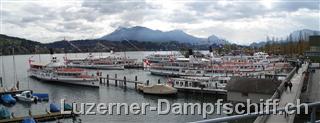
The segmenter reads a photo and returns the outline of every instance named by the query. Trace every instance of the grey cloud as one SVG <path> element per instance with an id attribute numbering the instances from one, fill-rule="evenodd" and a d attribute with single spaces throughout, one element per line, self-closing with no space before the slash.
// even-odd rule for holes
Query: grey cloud
<path id="1" fill-rule="evenodd" d="M 51 8 L 42 6 L 38 4 L 32 2 L 28 2 L 25 6 L 22 7 L 23 11 L 28 12 L 32 12 L 32 14 L 37 15 L 41 15 L 47 13 L 51 13 L 52 11 L 52 9 Z"/>
<path id="2" fill-rule="evenodd" d="M 144 9 L 146 10 L 139 9 L 141 10 L 130 11 L 126 11 L 118 15 L 120 15 L 120 20 L 125 21 L 127 21 L 131 23 L 143 23 L 144 21 L 148 21 L 152 19 L 154 19 L 158 18 L 153 15 L 156 13 L 158 13 L 153 10 Z"/>
<path id="3" fill-rule="evenodd" d="M 217 3 L 215 2 L 210 3 L 212 2 L 207 3 L 209 2 L 191 2 L 186 4 L 187 8 L 187 9 L 192 10 L 199 12 L 207 12 L 210 7 L 213 6 L 217 5 Z"/>
<path id="4" fill-rule="evenodd" d="M 197 15 L 192 15 L 189 11 L 183 10 L 185 11 L 181 10 L 177 10 L 179 11 L 176 11 L 166 19 L 170 22 L 179 23 L 195 23 L 199 21 L 199 19 Z"/>
<path id="5" fill-rule="evenodd" d="M 68 8 L 64 9 L 60 12 L 61 17 L 66 21 L 69 21 L 81 19 L 91 22 L 94 22 L 100 15 L 101 17 L 101 14 L 95 10 L 90 8 L 77 8 L 80 10 L 74 11 L 66 11 L 67 9 Z"/>
<path id="6" fill-rule="evenodd" d="M 37 16 L 29 16 L 27 17 L 23 17 L 21 21 L 23 23 L 28 23 L 37 21 L 41 19 L 43 17 Z"/>
<path id="7" fill-rule="evenodd" d="M 312 10 L 319 10 L 320 8 L 319 6 L 320 2 L 319 0 L 310 0 L 306 1 L 300 0 L 293 0 L 284 2 L 279 1 L 281 2 L 276 2 L 275 4 L 275 8 L 279 10 L 279 11 L 283 10 L 281 11 L 287 11 L 291 12 L 292 11 L 296 11 L 300 9 L 304 8 Z"/>
<path id="8" fill-rule="evenodd" d="M 83 20 L 94 22 L 97 16 L 98 17 L 99 16 L 89 9 L 81 8 L 79 8 L 79 10 L 74 12 L 70 12 L 64 11 L 68 8 L 62 8 L 58 10 L 54 10 L 53 8 L 45 7 L 32 3 L 27 3 L 26 5 L 21 8 L 22 12 L 14 12 L 4 11 L 2 12 L 4 17 L 3 22 L 9 24 L 16 25 L 22 28 L 24 28 L 32 26 L 38 26 L 43 28 L 51 32 L 68 32 L 70 31 L 75 32 L 75 31 L 79 32 L 90 31 L 90 29 L 94 28 L 79 22 L 75 22 L 81 19 L 85 19 Z"/>
<path id="9" fill-rule="evenodd" d="M 252 17 L 257 15 L 266 13 L 267 11 L 266 12 L 262 6 L 261 8 L 261 5 L 254 3 L 250 3 L 238 2 L 224 5 L 224 6 L 219 4 L 218 2 L 202 2 L 198 3 L 189 3 L 188 2 L 187 7 L 190 11 L 194 11 L 197 12 L 197 17 L 203 19 L 224 20 L 235 19 Z M 203 15 L 207 14 L 211 14 L 209 13 L 219 13 L 218 15 L 206 16 Z"/>
<path id="10" fill-rule="evenodd" d="M 249 20 L 255 21 L 259 17 L 264 17 L 272 19 L 277 19 L 285 17 L 289 14 L 303 8 L 307 8 L 307 10 L 319 10 L 319 1 L 317 0 L 305 2 L 296 0 L 283 2 L 276 1 L 276 2 L 272 4 L 272 8 L 268 9 L 256 1 L 248 2 L 235 2 L 231 4 L 222 5 L 215 1 L 193 1 L 188 1 L 184 3 L 178 3 L 185 5 L 186 9 L 168 13 L 164 13 L 166 10 L 160 6 L 154 6 L 157 4 L 150 4 L 144 1 L 136 1 L 122 0 L 118 1 L 114 0 L 110 1 L 94 1 L 86 0 L 79 6 L 68 5 L 61 7 L 53 7 L 41 5 L 41 3 L 34 2 L 26 3 L 16 11 L 10 11 L 10 8 L 2 11 L 4 24 L 10 24 L 10 26 L 23 29 L 42 28 L 47 31 L 46 33 L 58 36 L 66 34 L 74 36 L 81 35 L 86 35 L 92 33 L 105 33 L 101 30 L 106 30 L 106 27 L 116 28 L 122 26 L 129 27 L 139 25 L 143 25 L 145 22 L 157 20 L 157 22 L 169 23 L 168 27 L 178 25 L 177 28 L 187 30 L 193 34 L 201 33 L 203 35 L 218 33 L 223 36 L 227 35 L 231 37 L 237 37 L 238 31 L 231 30 L 234 28 L 218 25 L 208 25 L 208 29 L 200 27 L 183 26 L 187 24 L 201 23 L 209 20 L 216 21 L 223 23 L 231 22 L 235 20 L 242 22 Z M 320 21 L 314 17 L 309 17 L 306 15 L 301 15 L 302 17 L 283 18 L 283 20 L 300 25 L 303 27 L 311 27 Z M 282 26 L 287 30 L 289 25 Z M 110 16 L 115 18 L 107 20 Z M 28 34 L 28 32 L 16 32 L 19 33 L 24 33 Z M 18 1 L 13 4 L 20 4 Z M 73 8 L 75 9 L 68 10 L 68 9 Z M 15 30 L 14 28 L 10 29 L 11 30 Z M 6 7 L 5 3 L 3 6 Z M 263 31 L 256 29 L 254 30 Z"/>
<path id="11" fill-rule="evenodd" d="M 102 13 L 108 14 L 112 14 L 121 13 L 127 10 L 129 11 L 133 11 L 137 10 L 142 9 L 152 8 L 152 6 L 151 6 L 144 1 L 133 1 L 129 0 L 123 1 L 125 0 L 117 1 L 119 0 L 102 1 L 104 0 L 94 1 L 87 0 L 83 2 L 82 6 L 85 7 L 92 8 L 97 10 L 101 12 Z"/>
<path id="12" fill-rule="evenodd" d="M 67 23 L 64 23 L 62 24 L 64 28 L 64 29 L 69 30 L 76 30 L 80 28 L 81 26 L 85 26 L 81 23 L 79 22 L 71 22 Z"/>
<path id="13" fill-rule="evenodd" d="M 4 19 L 3 22 L 5 24 L 10 24 L 18 26 L 23 28 L 27 26 L 26 25 L 17 20 L 16 21 L 12 19 L 8 20 L 9 19 Z"/>
<path id="14" fill-rule="evenodd" d="M 14 13 L 7 11 L 3 10 L 2 13 L 3 14 L 1 18 L 2 18 L 3 24 L 9 24 L 16 25 L 20 27 L 25 27 L 26 25 L 21 22 L 21 18 L 17 17 L 16 18 L 17 14 L 15 13 Z"/>
<path id="15" fill-rule="evenodd" d="M 51 31 L 53 28 L 55 31 L 62 32 L 90 32 L 88 31 L 93 30 L 93 27 L 90 26 L 82 23 L 83 22 L 74 22 L 70 21 L 72 22 L 66 22 L 60 23 L 56 26 L 58 27 L 52 28 L 51 27 Z"/>
<path id="16" fill-rule="evenodd" d="M 117 1 L 119 0 L 103 1 L 101 0 L 97 1 L 93 1 L 87 0 L 83 2 L 82 7 L 92 9 L 96 11 L 94 12 L 99 12 L 98 14 L 103 15 L 101 16 L 115 15 L 119 15 L 120 19 L 122 19 L 118 21 L 127 21 L 125 22 L 120 22 L 118 23 L 123 23 L 127 25 L 129 25 L 137 23 L 142 23 L 146 18 L 150 19 L 152 18 L 147 18 L 151 16 L 152 16 L 157 13 L 158 6 L 156 6 L 149 4 L 142 0 L 136 1 L 129 0 L 125 0 Z"/>
<path id="17" fill-rule="evenodd" d="M 66 20 L 66 22 L 60 21 L 61 22 L 51 23 L 53 22 L 49 23 L 37 23 L 37 27 L 38 26 L 45 29 L 46 30 L 48 30 L 50 32 L 58 32 L 62 33 L 73 32 L 79 32 L 86 31 L 88 26 L 83 24 L 84 23 L 79 22 L 75 22 L 71 21 L 67 22 Z"/>
<path id="18" fill-rule="evenodd" d="M 21 10 L 21 12 L 14 12 L 10 11 L 2 10 L 3 22 L 6 23 L 16 25 L 20 27 L 26 27 L 30 25 L 28 24 L 35 25 L 45 22 L 47 23 L 58 19 L 56 11 L 54 11 L 50 8 L 41 6 L 37 4 L 30 2 L 20 8 Z M 4 5 L 6 5 L 5 3 Z"/>
<path id="19" fill-rule="evenodd" d="M 291 12 L 296 11 L 303 8 L 314 10 L 314 9 L 319 10 L 319 6 L 318 5 L 320 4 L 318 0 L 304 2 L 302 1 L 295 0 L 291 1 L 276 1 L 271 4 L 272 8 L 269 9 L 265 7 L 258 1 L 251 1 L 253 2 L 247 1 L 231 1 L 231 3 L 227 3 L 224 5 L 219 4 L 216 0 L 216 2 L 192 2 L 187 4 L 187 8 L 190 10 L 195 11 L 198 13 L 198 17 L 202 17 L 205 19 L 222 20 L 228 20 L 246 18 L 253 18 L 259 16 L 263 16 L 269 13 L 274 12 Z M 203 13 L 213 13 L 211 12 L 221 13 L 221 15 L 216 15 L 207 17 L 203 17 Z"/>
<path id="20" fill-rule="evenodd" d="M 2 17 L 3 16 L 10 16 L 12 14 L 10 12 L 5 10 L 1 10 Z"/>
<path id="21" fill-rule="evenodd" d="M 134 25 L 130 24 L 130 22 L 126 21 L 117 21 L 119 22 L 114 22 L 110 24 L 110 27 L 116 28 L 121 27 L 130 27 Z"/>

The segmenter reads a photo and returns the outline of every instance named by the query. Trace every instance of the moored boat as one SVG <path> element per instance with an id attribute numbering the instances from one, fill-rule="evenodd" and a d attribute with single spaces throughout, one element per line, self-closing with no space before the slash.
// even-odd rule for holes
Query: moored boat
<path id="1" fill-rule="evenodd" d="M 175 61 L 178 58 L 183 58 L 185 57 L 180 54 L 175 53 L 165 54 L 154 53 L 154 54 L 149 55 L 144 58 L 143 61 L 148 64 L 154 63 L 165 62 Z"/>
<path id="2" fill-rule="evenodd" d="M 206 77 L 215 76 L 259 76 L 268 72 L 275 71 L 280 71 L 285 70 L 292 67 L 289 63 L 279 60 L 282 58 L 273 58 L 269 57 L 266 53 L 259 52 L 252 55 L 254 56 L 249 55 L 237 56 L 224 56 L 217 58 L 217 57 L 209 59 L 193 57 L 193 55 L 190 55 L 189 58 L 177 58 L 172 61 L 167 61 L 156 63 L 151 63 L 149 69 L 150 73 L 154 75 L 174 77 L 187 76 L 208 76 Z"/>
<path id="3" fill-rule="evenodd" d="M 167 84 L 161 84 L 149 85 L 139 84 L 138 86 L 138 90 L 142 91 L 145 94 L 161 95 L 172 95 L 177 93 L 177 89 L 176 89 L 171 86 Z"/>
<path id="4" fill-rule="evenodd" d="M 230 79 L 230 77 L 218 76 L 214 77 L 189 77 L 177 78 L 173 78 L 169 79 L 170 83 L 171 83 L 177 88 L 184 88 L 182 87 L 189 88 L 187 87 L 194 88 L 206 88 L 219 89 L 223 89 L 225 88 L 227 83 Z"/>
<path id="5" fill-rule="evenodd" d="M 7 108 L 3 106 L 0 106 L 0 120 L 6 119 L 10 119 L 10 116 L 11 114 Z"/>
<path id="6" fill-rule="evenodd" d="M 60 109 L 58 105 L 54 103 L 50 103 L 49 108 L 50 108 L 50 112 L 60 112 Z"/>
<path id="7" fill-rule="evenodd" d="M 36 97 L 38 100 L 43 101 L 48 101 L 49 99 L 49 95 L 46 93 L 33 93 L 32 96 Z"/>
<path id="8" fill-rule="evenodd" d="M 55 56 L 52 56 L 51 62 L 48 64 L 42 64 L 30 62 L 30 68 L 28 71 L 29 76 L 43 81 L 50 82 L 58 82 L 68 84 L 85 86 L 94 87 L 99 87 L 98 77 L 93 75 L 89 75 L 87 71 L 83 69 L 79 68 L 71 68 L 67 67 L 62 63 L 59 62 Z"/>
<path id="9" fill-rule="evenodd" d="M 17 97 L 18 101 L 27 102 L 28 102 L 28 103 L 37 101 L 37 97 L 33 96 L 31 91 L 24 91 L 20 94 L 16 94 L 16 99 Z"/>
<path id="10" fill-rule="evenodd" d="M 114 70 L 124 70 L 125 68 L 125 66 L 137 64 L 136 61 L 136 59 L 131 59 L 127 57 L 123 57 L 114 55 L 106 56 L 101 56 L 97 57 L 91 54 L 91 53 L 85 58 L 75 58 L 71 59 L 69 58 L 65 58 L 66 64 L 69 67 L 85 68 L 90 69 L 95 69 Z"/>
<path id="11" fill-rule="evenodd" d="M 66 66 L 70 67 L 81 68 L 92 69 L 96 69 L 111 70 L 124 70 L 124 65 L 120 64 L 107 64 L 102 62 L 98 63 L 97 62 L 93 63 L 82 63 L 72 62 L 74 63 L 70 63 Z"/>
<path id="12" fill-rule="evenodd" d="M 227 84 L 227 83 L 230 79 L 230 77 L 224 77 L 219 76 L 215 77 L 192 77 L 174 78 L 170 78 L 168 81 L 168 83 L 172 83 L 173 87 L 180 91 L 194 92 L 205 93 L 206 93 L 225 94 L 226 92 L 225 88 Z"/>
<path id="13" fill-rule="evenodd" d="M 64 104 L 64 109 L 65 111 L 69 111 L 73 109 L 71 105 L 67 103 Z"/>
<path id="14" fill-rule="evenodd" d="M 5 104 L 10 105 L 14 105 L 16 103 L 16 99 L 11 96 L 13 95 L 9 94 L 3 94 L 5 95 L 1 95 L 1 101 Z"/>
<path id="15" fill-rule="evenodd" d="M 61 110 L 59 105 L 54 103 L 50 103 L 49 107 L 50 111 L 50 112 L 54 113 L 55 112 L 60 112 L 60 110 Z M 65 103 L 63 108 L 65 108 L 62 110 L 69 111 L 73 109 L 71 105 L 67 103 Z"/>
<path id="16" fill-rule="evenodd" d="M 35 123 L 37 122 L 33 119 L 35 118 L 29 117 L 27 117 L 23 119 L 22 122 L 23 123 Z"/>

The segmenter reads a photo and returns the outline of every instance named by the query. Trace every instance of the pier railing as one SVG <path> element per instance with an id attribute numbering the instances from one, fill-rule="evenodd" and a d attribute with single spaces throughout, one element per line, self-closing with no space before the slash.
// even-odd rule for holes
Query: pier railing
<path id="1" fill-rule="evenodd" d="M 253 118 L 257 117 L 258 118 L 254 121 L 257 122 L 265 122 L 269 115 L 274 113 L 274 110 L 266 110 L 264 111 L 258 112 L 246 114 L 229 116 L 225 117 L 204 120 L 193 122 L 191 123 L 213 123 L 228 122 L 233 121 L 246 119 Z M 276 99 L 280 98 L 281 94 L 284 92 L 285 88 L 284 86 L 285 82 L 290 81 L 294 75 L 297 68 L 296 67 L 292 69 L 285 79 L 281 82 L 280 86 L 276 89 L 276 91 L 270 99 Z M 314 102 L 316 103 L 311 103 L 307 104 L 310 109 L 311 106 L 312 110 L 311 119 L 312 123 L 316 122 L 315 121 L 315 115 L 316 107 L 319 106 L 320 106 L 320 102 Z M 279 109 L 277 109 L 276 112 L 277 113 L 285 111 L 284 107 Z M 293 110 L 297 110 L 297 106 L 296 108 L 295 106 L 288 109 L 289 111 Z M 306 108 L 304 107 L 299 107 L 302 108 Z"/>
<path id="2" fill-rule="evenodd" d="M 285 89 L 284 84 L 285 86 L 285 82 L 287 82 L 291 80 L 295 73 L 296 69 L 299 69 L 295 67 L 295 68 L 292 69 L 285 79 L 284 79 L 276 90 L 272 97 L 269 99 L 276 99 L 280 98 L 280 97 L 282 93 Z"/>
<path id="3" fill-rule="evenodd" d="M 296 69 L 299 69 L 296 67 L 294 67 L 287 76 L 281 83 L 279 87 L 278 87 L 273 95 L 270 99 L 279 99 L 281 95 L 285 89 L 284 84 L 285 86 L 285 82 L 287 82 L 291 80 L 295 73 Z M 262 123 L 266 122 L 266 119 L 267 121 L 269 115 L 262 115 L 264 116 L 257 117 L 255 121 L 253 122 L 256 123 Z"/>
<path id="4" fill-rule="evenodd" d="M 199 121 L 191 122 L 192 123 L 216 123 L 227 122 L 241 120 L 245 119 L 254 118 L 260 116 L 267 116 L 276 113 L 280 115 L 280 112 L 283 112 L 287 109 L 284 108 L 281 108 L 274 111 L 273 109 L 269 110 L 264 110 L 266 111 L 251 113 L 247 114 L 237 115 L 223 117 L 212 119 L 203 120 Z M 316 121 L 316 108 L 320 106 L 320 101 L 316 102 L 307 104 L 307 107 L 312 109 L 311 117 L 310 118 L 310 122 L 313 123 L 320 122 L 320 121 Z M 298 106 L 294 106 L 289 108 L 288 107 L 288 111 L 292 111 L 293 110 L 295 111 L 299 109 L 302 109 L 307 108 L 303 106 L 297 107 Z M 283 114 L 285 113 L 281 113 Z"/>

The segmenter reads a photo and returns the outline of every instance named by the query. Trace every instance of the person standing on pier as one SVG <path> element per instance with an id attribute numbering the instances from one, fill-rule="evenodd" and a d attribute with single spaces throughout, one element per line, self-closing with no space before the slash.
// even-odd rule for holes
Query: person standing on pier
<path id="1" fill-rule="evenodd" d="M 290 115 L 285 111 L 283 111 L 284 115 L 284 118 L 286 118 Z M 284 105 L 287 106 L 289 104 L 287 103 Z"/>
<path id="2" fill-rule="evenodd" d="M 290 92 L 291 92 L 293 84 L 291 83 L 293 82 L 289 82 L 288 87 L 289 85 Z"/>
<path id="3" fill-rule="evenodd" d="M 19 82 L 18 80 L 16 84 L 17 90 L 20 90 Z"/>
<path id="4" fill-rule="evenodd" d="M 286 92 L 289 85 L 288 81 L 287 80 L 284 84 L 285 90 Z"/>

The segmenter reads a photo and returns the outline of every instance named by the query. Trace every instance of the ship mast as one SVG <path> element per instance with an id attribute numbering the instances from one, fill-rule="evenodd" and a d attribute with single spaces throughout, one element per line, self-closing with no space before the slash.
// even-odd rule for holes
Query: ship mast
<path id="1" fill-rule="evenodd" d="M 6 79 L 5 78 L 4 63 L 3 56 L 3 51 L 1 54 L 1 59 L 2 65 L 1 69 L 2 67 L 1 74 L 2 76 L 1 85 L 3 88 L 3 83 Z"/>
<path id="2" fill-rule="evenodd" d="M 13 46 L 12 50 L 13 60 L 13 64 L 14 78 L 14 85 L 16 85 L 17 79 L 16 67 L 15 60 L 15 51 L 13 50 L 15 50 Z"/>

